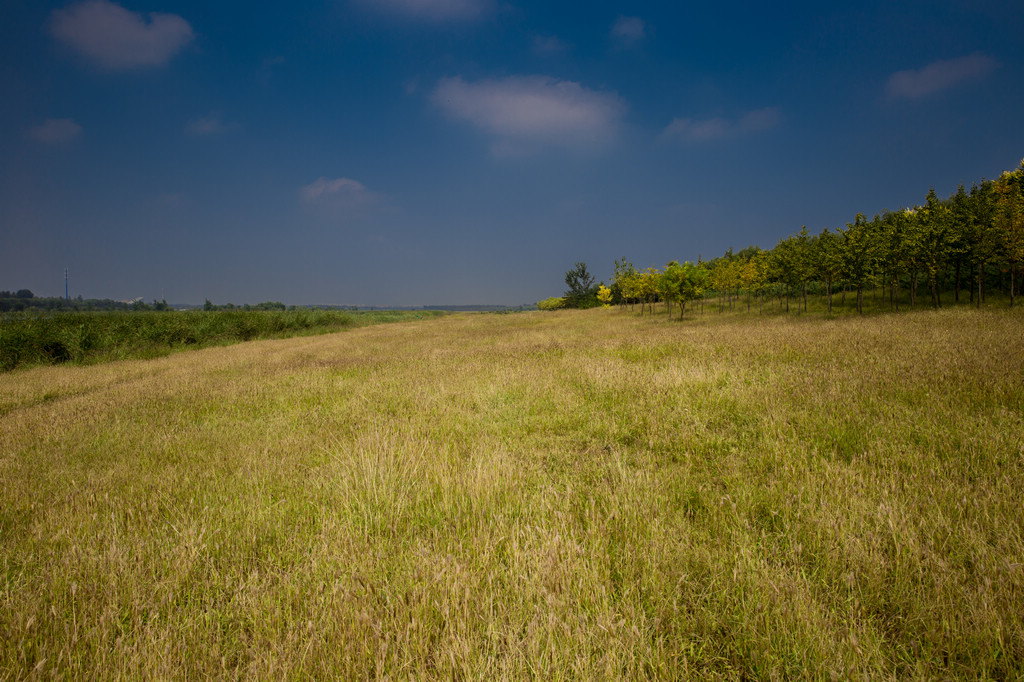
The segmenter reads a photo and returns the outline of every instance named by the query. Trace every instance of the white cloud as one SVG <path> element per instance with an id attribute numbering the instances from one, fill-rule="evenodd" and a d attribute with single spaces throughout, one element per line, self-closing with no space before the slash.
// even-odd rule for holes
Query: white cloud
<path id="1" fill-rule="evenodd" d="M 51 16 L 50 29 L 53 36 L 104 69 L 121 70 L 163 65 L 194 38 L 192 28 L 182 17 L 173 14 L 150 13 L 147 20 L 141 14 L 130 11 L 108 0 L 89 0 L 63 9 L 54 10 Z"/>
<path id="2" fill-rule="evenodd" d="M 773 128 L 779 124 L 781 117 L 779 110 L 775 108 L 765 108 L 749 112 L 735 121 L 717 117 L 703 120 L 697 120 L 690 118 L 675 118 L 662 132 L 662 139 L 692 142 L 702 142 L 736 137 Z"/>
<path id="3" fill-rule="evenodd" d="M 891 74 L 886 86 L 886 93 L 893 98 L 918 99 L 956 86 L 964 82 L 982 78 L 998 67 L 999 63 L 994 58 L 978 53 L 954 59 L 936 61 L 920 69 L 904 70 Z"/>
<path id="4" fill-rule="evenodd" d="M 375 199 L 375 195 L 371 192 L 360 182 L 345 177 L 332 179 L 321 176 L 316 181 L 300 189 L 300 195 L 305 202 L 310 203 L 324 202 L 328 201 L 348 205 L 356 205 L 370 202 Z"/>
<path id="5" fill-rule="evenodd" d="M 643 40 L 646 35 L 646 24 L 640 17 L 633 17 L 619 16 L 613 25 L 611 31 L 611 37 L 624 46 L 631 46 Z"/>
<path id="6" fill-rule="evenodd" d="M 234 124 L 225 122 L 222 115 L 218 112 L 214 112 L 209 115 L 192 121 L 186 126 L 186 132 L 192 135 L 201 136 L 210 136 L 223 133 L 234 127 Z"/>
<path id="7" fill-rule="evenodd" d="M 62 119 L 51 119 L 46 120 L 41 124 L 30 129 L 28 133 L 31 138 L 42 143 L 55 145 L 68 142 L 78 136 L 82 132 L 82 127 L 72 119 L 68 118 Z"/>
<path id="8" fill-rule="evenodd" d="M 626 106 L 616 94 L 590 90 L 575 82 L 558 80 L 542 76 L 528 76 L 468 83 L 459 77 L 441 79 L 432 96 L 433 103 L 453 118 L 466 121 L 498 138 L 494 151 L 502 155 L 537 145 L 553 145 L 579 148 L 598 146 L 613 139 Z"/>
<path id="9" fill-rule="evenodd" d="M 472 21 L 481 18 L 490 8 L 490 0 L 353 0 L 357 3 L 374 10 L 411 19 L 433 23 Z"/>

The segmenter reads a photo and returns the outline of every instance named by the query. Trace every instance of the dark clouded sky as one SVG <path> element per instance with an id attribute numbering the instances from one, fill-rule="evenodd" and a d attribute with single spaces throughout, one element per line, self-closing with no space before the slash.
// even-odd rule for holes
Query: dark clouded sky
<path id="1" fill-rule="evenodd" d="M 625 255 L 639 267 L 720 255 L 728 247 L 770 246 L 802 225 L 816 232 L 876 212 L 921 203 L 930 185 L 940 194 L 1017 166 L 1024 153 L 1024 3 L 1014 0 L 765 3 L 595 2 L 583 4 L 528 0 L 326 0 L 286 3 L 191 0 L 91 0 L 67 3 L 9 0 L 0 13 L 0 289 L 29 288 L 41 295 L 62 295 L 64 267 L 70 268 L 72 296 L 204 301 L 365 304 L 522 303 L 562 293 L 564 270 L 585 259 L 599 278 L 608 278 L 615 258 Z"/>

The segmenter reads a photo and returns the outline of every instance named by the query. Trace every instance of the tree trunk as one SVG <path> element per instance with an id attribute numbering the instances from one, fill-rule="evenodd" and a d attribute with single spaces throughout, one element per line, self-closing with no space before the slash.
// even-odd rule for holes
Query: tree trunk
<path id="1" fill-rule="evenodd" d="M 980 309 L 982 301 L 983 293 L 983 262 L 979 261 L 978 270 L 978 289 L 977 304 L 977 308 Z"/>
<path id="2" fill-rule="evenodd" d="M 958 259 L 956 263 L 955 274 L 955 302 L 958 304 L 961 285 L 961 261 Z"/>

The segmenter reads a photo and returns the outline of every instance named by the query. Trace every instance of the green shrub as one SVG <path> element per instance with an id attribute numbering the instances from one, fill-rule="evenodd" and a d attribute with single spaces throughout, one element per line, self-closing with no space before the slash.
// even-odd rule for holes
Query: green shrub
<path id="1" fill-rule="evenodd" d="M 564 297 L 550 297 L 537 303 L 537 308 L 540 310 L 548 310 L 546 311 L 562 309 L 566 307 L 566 301 Z"/>
<path id="2" fill-rule="evenodd" d="M 190 348 L 258 339 L 330 332 L 353 327 L 443 315 L 437 311 L 425 312 L 386 311 L 364 312 L 299 308 L 288 310 L 261 305 L 264 309 L 254 308 L 247 310 L 237 308 L 178 312 L 144 310 L 108 312 L 7 312 L 0 319 L 0 372 L 21 366 L 143 357 L 158 357 L 175 349 Z"/>

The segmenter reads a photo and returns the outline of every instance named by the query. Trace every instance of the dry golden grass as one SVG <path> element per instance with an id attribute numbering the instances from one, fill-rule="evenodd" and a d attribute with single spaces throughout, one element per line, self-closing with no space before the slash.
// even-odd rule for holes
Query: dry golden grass
<path id="1" fill-rule="evenodd" d="M 599 310 L 519 315 L 459 315 L 427 322 L 371 327 L 328 336 L 257 342 L 147 360 L 0 374 L 0 678 L 561 678 L 1021 677 L 1024 673 L 1024 514 L 1019 499 L 1024 481 L 1024 317 L 1021 313 L 953 310 L 843 320 L 697 316 L 680 323 Z"/>

